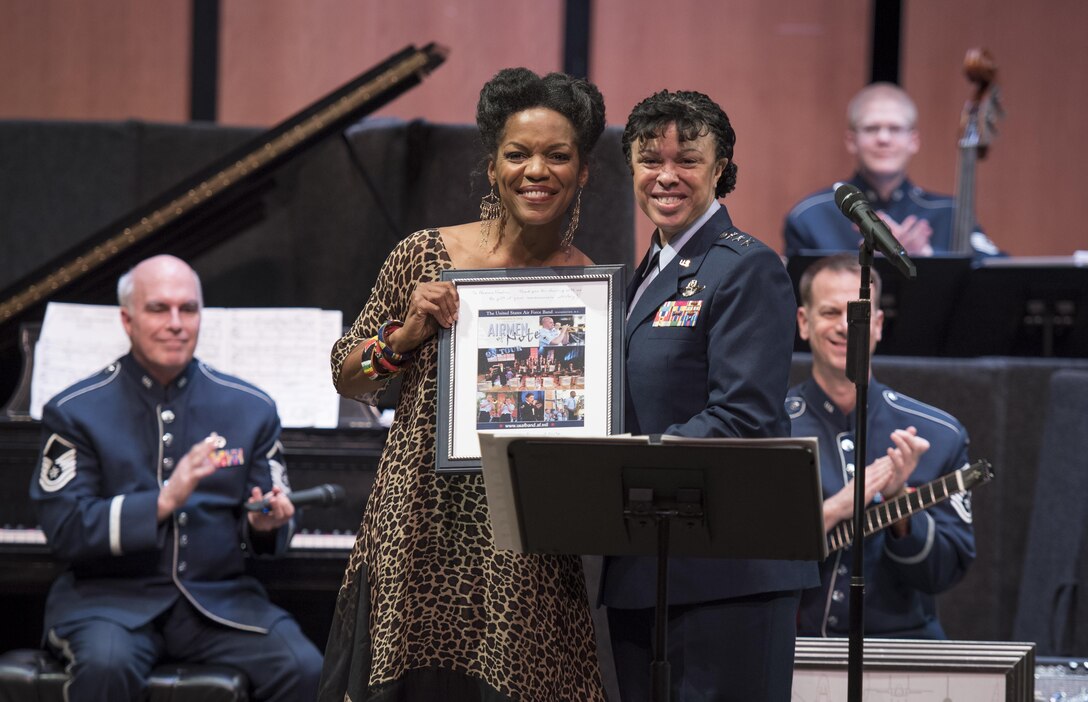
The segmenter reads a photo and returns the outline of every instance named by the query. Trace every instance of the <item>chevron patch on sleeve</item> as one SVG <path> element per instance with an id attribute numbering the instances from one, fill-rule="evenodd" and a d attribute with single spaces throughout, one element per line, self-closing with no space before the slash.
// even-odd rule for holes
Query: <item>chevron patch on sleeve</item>
<path id="1" fill-rule="evenodd" d="M 39 484 L 44 492 L 57 492 L 75 478 L 77 467 L 77 453 L 75 447 L 59 435 L 54 433 L 48 439 L 43 450 L 42 460 L 39 478 Z"/>

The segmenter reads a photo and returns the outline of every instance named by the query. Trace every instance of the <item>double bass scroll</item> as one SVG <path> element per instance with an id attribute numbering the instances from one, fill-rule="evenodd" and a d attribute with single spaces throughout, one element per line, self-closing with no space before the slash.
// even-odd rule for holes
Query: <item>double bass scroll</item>
<path id="1" fill-rule="evenodd" d="M 1004 114 L 999 99 L 999 91 L 995 81 L 997 69 L 991 54 L 984 48 L 972 48 L 967 51 L 964 61 L 964 73 L 974 87 L 973 93 L 968 100 L 961 115 L 961 131 L 954 206 L 954 213 L 951 252 L 968 255 L 972 254 L 971 236 L 975 228 L 975 176 L 977 161 L 984 159 L 993 136 L 996 132 L 996 122 Z"/>

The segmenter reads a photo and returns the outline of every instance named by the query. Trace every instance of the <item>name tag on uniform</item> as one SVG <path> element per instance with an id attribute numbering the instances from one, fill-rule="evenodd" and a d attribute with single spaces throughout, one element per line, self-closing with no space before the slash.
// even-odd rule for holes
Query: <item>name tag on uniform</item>
<path id="1" fill-rule="evenodd" d="M 653 323 L 653 327 L 690 327 L 695 326 L 702 306 L 703 300 L 675 300 L 664 302 L 658 310 Z"/>
<path id="2" fill-rule="evenodd" d="M 231 448 L 229 449 L 220 449 L 211 453 L 210 458 L 211 462 L 218 467 L 226 467 L 244 465 L 244 448 Z"/>

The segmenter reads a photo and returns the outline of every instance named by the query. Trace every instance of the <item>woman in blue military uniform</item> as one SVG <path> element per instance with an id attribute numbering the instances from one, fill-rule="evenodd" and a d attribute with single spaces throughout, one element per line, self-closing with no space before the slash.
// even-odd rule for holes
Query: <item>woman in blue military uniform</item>
<path id="1" fill-rule="evenodd" d="M 650 248 L 628 290 L 626 345 L 626 431 L 637 434 L 748 438 L 789 436 L 789 420 L 780 402 L 788 386 L 795 312 L 791 283 L 777 255 L 758 240 L 738 230 L 718 199 L 734 189 L 737 167 L 733 160 L 735 133 L 724 111 L 705 94 L 686 91 L 661 91 L 638 104 L 629 117 L 623 137 L 624 152 L 632 171 L 636 202 L 657 228 Z M 798 590 L 818 583 L 814 563 L 761 560 L 671 559 L 669 567 L 669 657 L 673 700 L 742 700 L 785 701 L 790 699 Z M 602 587 L 622 697 L 632 700 L 649 700 L 656 576 L 654 558 L 606 558 Z"/>

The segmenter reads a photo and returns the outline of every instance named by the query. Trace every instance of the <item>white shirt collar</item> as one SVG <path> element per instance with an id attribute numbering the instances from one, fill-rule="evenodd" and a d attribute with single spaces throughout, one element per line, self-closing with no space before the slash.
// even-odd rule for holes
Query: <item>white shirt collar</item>
<path id="1" fill-rule="evenodd" d="M 683 247 L 694 235 L 722 206 L 715 198 L 703 214 L 681 233 L 669 241 L 662 249 L 655 235 L 654 242 L 654 250 L 661 250 L 656 270 L 661 271 L 676 256 Z"/>
<path id="2" fill-rule="evenodd" d="M 722 206 L 715 198 L 704 213 L 685 230 L 675 237 L 662 248 L 659 244 L 656 231 L 653 240 L 653 246 L 650 253 L 651 258 L 656 252 L 660 251 L 656 267 L 647 273 L 632 298 L 627 314 L 628 319 L 643 293 L 661 270 L 676 256 L 683 247 L 694 235 Z"/>

